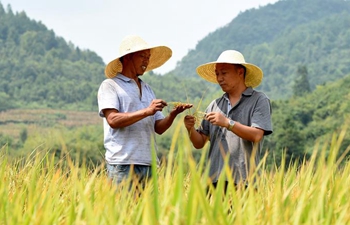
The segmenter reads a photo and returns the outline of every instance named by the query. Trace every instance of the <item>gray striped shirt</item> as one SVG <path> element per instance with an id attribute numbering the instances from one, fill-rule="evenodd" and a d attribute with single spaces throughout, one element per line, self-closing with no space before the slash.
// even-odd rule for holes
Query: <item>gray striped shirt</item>
<path id="1" fill-rule="evenodd" d="M 247 179 L 248 172 L 251 167 L 250 163 L 252 158 L 255 165 L 258 165 L 260 158 L 260 153 L 262 149 L 263 139 L 258 143 L 255 143 L 245 140 L 223 127 L 217 126 L 212 124 L 206 120 L 203 120 L 198 131 L 208 136 L 210 141 L 209 157 L 210 171 L 210 175 L 213 183 L 217 181 L 223 168 L 225 156 L 229 157 L 228 163 L 232 171 L 232 177 L 236 183 Z M 242 94 L 241 98 L 237 104 L 231 108 L 227 94 L 225 93 L 222 97 L 212 101 L 206 109 L 206 113 L 211 112 L 220 112 L 235 121 L 247 126 L 256 127 L 264 130 L 264 135 L 268 135 L 272 133 L 271 113 L 271 108 L 270 101 L 266 95 L 251 88 L 247 88 Z"/>

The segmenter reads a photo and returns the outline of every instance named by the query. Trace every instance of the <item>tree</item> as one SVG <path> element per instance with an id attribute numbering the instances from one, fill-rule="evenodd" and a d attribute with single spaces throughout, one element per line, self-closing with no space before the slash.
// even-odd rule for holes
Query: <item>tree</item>
<path id="1" fill-rule="evenodd" d="M 306 93 L 310 93 L 311 91 L 310 84 L 309 84 L 307 67 L 304 65 L 300 66 L 298 66 L 297 75 L 297 77 L 294 83 L 293 90 L 293 95 L 296 96 L 302 96 Z"/>
<path id="2" fill-rule="evenodd" d="M 20 132 L 20 139 L 23 144 L 27 139 L 28 137 L 28 133 L 27 128 L 22 128 L 22 130 Z"/>
<path id="3" fill-rule="evenodd" d="M 13 101 L 12 100 L 10 96 L 3 92 L 0 92 L 0 112 L 3 111 L 14 108 L 16 108 L 16 103 Z"/>

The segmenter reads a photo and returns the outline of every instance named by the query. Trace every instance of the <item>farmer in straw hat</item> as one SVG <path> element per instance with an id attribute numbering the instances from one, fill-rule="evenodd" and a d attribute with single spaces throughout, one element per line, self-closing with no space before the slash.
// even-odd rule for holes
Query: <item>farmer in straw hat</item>
<path id="1" fill-rule="evenodd" d="M 264 93 L 254 90 L 261 82 L 263 77 L 263 73 L 261 69 L 255 65 L 246 62 L 243 56 L 240 52 L 233 50 L 228 50 L 221 53 L 217 61 L 204 64 L 197 67 L 197 72 L 201 77 L 210 82 L 219 84 L 221 88 L 224 92 L 223 96 L 211 102 L 205 111 L 206 115 L 198 129 L 195 129 L 195 117 L 188 115 L 185 116 L 184 121 L 185 126 L 188 131 L 190 139 L 194 147 L 198 149 L 203 147 L 208 140 L 210 141 L 209 159 L 210 169 L 209 173 L 213 186 L 216 187 L 219 178 L 226 160 L 228 160 L 228 165 L 231 169 L 232 177 L 236 185 L 243 183 L 245 186 L 250 171 L 258 164 L 260 159 L 259 154 L 262 148 L 263 140 L 264 135 L 268 135 L 272 133 L 271 115 L 271 107 L 269 99 Z M 226 177 L 225 191 L 228 183 Z"/>
<path id="2" fill-rule="evenodd" d="M 155 95 L 150 86 L 138 78 L 146 72 L 152 70 L 161 66 L 171 57 L 172 53 L 171 49 L 165 46 L 151 46 L 138 36 L 128 36 L 123 39 L 120 46 L 118 57 L 109 63 L 105 69 L 105 74 L 107 78 L 101 84 L 98 91 L 98 99 L 99 115 L 104 118 L 104 146 L 106 150 L 105 157 L 107 165 L 108 176 L 117 184 L 128 178 L 130 174 L 143 184 L 151 177 L 151 151 L 157 149 L 155 137 L 155 133 L 161 134 L 167 130 L 173 122 L 176 116 L 192 106 L 191 104 L 178 106 L 173 108 L 167 117 L 162 114 L 162 110 L 167 104 L 163 99 L 156 99 Z"/>

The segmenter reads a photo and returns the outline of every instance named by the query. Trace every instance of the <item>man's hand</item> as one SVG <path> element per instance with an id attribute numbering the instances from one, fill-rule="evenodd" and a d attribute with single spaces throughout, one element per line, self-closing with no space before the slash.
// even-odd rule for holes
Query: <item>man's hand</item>
<path id="1" fill-rule="evenodd" d="M 195 126 L 196 118 L 194 116 L 190 115 L 186 115 L 184 118 L 184 124 L 187 130 L 189 131 Z"/>
<path id="2" fill-rule="evenodd" d="M 197 149 L 203 148 L 203 147 L 208 140 L 209 140 L 207 136 L 195 130 L 195 127 L 196 119 L 194 116 L 190 115 L 186 115 L 184 118 L 184 123 L 189 135 L 191 141 L 194 147 Z"/>
<path id="3" fill-rule="evenodd" d="M 191 108 L 192 106 L 193 108 L 193 104 L 179 104 L 181 105 L 173 106 L 175 107 L 171 110 L 170 114 L 173 114 L 171 115 L 176 116 L 181 113 L 187 109 Z"/>
<path id="4" fill-rule="evenodd" d="M 206 119 L 211 123 L 215 125 L 217 125 L 223 127 L 227 127 L 228 121 L 227 117 L 222 114 L 223 113 L 217 112 L 211 112 L 206 114 Z"/>
<path id="5" fill-rule="evenodd" d="M 148 106 L 147 111 L 149 115 L 153 115 L 158 111 L 162 111 L 163 109 L 163 108 L 167 106 L 167 103 L 161 99 L 156 99 L 152 100 L 151 104 Z"/>

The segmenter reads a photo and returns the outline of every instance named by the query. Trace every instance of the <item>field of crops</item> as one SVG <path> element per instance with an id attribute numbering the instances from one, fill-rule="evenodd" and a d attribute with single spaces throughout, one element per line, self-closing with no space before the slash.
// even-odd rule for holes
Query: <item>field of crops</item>
<path id="1" fill-rule="evenodd" d="M 251 182 L 247 189 L 236 189 L 230 179 L 226 196 L 220 189 L 223 179 L 219 180 L 219 187 L 213 191 L 209 198 L 206 191 L 208 180 L 204 154 L 198 163 L 192 157 L 188 137 L 180 132 L 175 133 L 168 158 L 158 168 L 154 166 L 154 175 L 140 196 L 126 189 L 119 190 L 107 180 L 103 164 L 91 169 L 77 165 L 68 157 L 63 157 L 57 164 L 52 155 L 34 151 L 30 156 L 16 160 L 7 160 L 5 146 L 0 151 L 0 224 L 211 224 L 334 224 L 350 224 L 350 191 L 350 164 L 337 152 L 345 134 L 345 130 L 333 138 L 327 145 L 316 147 L 310 160 L 299 165 L 285 166 L 285 169 L 277 168 L 266 170 L 263 159 L 259 166 L 262 171 L 255 185 Z M 256 175 L 252 172 L 251 179 Z"/>

